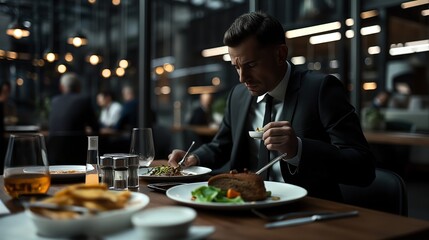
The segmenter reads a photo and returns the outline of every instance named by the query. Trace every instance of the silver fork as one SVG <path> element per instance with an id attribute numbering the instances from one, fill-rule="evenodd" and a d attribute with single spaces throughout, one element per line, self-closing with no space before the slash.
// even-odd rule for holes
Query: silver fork
<path id="1" fill-rule="evenodd" d="M 270 221 L 277 221 L 285 219 L 291 217 L 301 216 L 305 216 L 317 214 L 326 214 L 331 212 L 311 211 L 300 211 L 287 213 L 283 214 L 273 215 L 267 215 L 255 209 L 251 209 L 252 212 L 256 215 L 260 217 L 265 220 Z"/>

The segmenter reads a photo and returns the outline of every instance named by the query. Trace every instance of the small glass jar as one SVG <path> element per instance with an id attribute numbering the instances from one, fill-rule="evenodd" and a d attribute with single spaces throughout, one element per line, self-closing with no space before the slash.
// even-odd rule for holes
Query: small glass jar
<path id="1" fill-rule="evenodd" d="M 123 190 L 128 189 L 128 160 L 127 156 L 114 156 L 113 159 L 114 179 L 113 187 L 117 190 Z"/>
<path id="2" fill-rule="evenodd" d="M 128 188 L 138 188 L 139 186 L 139 160 L 138 155 L 135 155 L 131 154 L 127 156 L 128 158 Z"/>
<path id="3" fill-rule="evenodd" d="M 113 162 L 113 158 L 109 156 L 100 156 L 100 162 L 101 178 L 101 182 L 107 184 L 107 185 L 109 189 L 114 187 L 114 181 Z"/>

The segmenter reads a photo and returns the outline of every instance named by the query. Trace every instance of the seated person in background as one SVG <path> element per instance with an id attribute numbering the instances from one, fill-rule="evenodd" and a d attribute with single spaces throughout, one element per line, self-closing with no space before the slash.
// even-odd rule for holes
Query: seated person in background
<path id="1" fill-rule="evenodd" d="M 384 115 L 381 110 L 382 108 L 386 108 L 388 106 L 390 97 L 390 93 L 385 91 L 382 91 L 378 93 L 377 94 L 367 107 L 365 107 L 362 111 L 362 125 L 364 129 L 369 130 L 383 130 L 385 127 L 385 120 Z"/>
<path id="2" fill-rule="evenodd" d="M 122 109 L 120 116 L 116 125 L 116 129 L 125 130 L 130 130 L 133 128 L 138 126 L 138 100 L 135 96 L 134 90 L 133 90 L 131 86 L 126 85 L 122 89 L 122 96 L 123 100 Z"/>
<path id="3" fill-rule="evenodd" d="M 106 91 L 101 91 L 97 96 L 97 103 L 101 109 L 99 120 L 100 123 L 102 128 L 114 128 L 116 125 L 119 119 L 122 109 L 122 108 L 121 104 L 115 101 L 114 102 L 113 94 L 112 92 L 105 90 Z"/>
<path id="4" fill-rule="evenodd" d="M 99 124 L 90 97 L 80 93 L 81 89 L 81 84 L 78 76 L 74 73 L 66 73 L 60 77 L 60 90 L 62 94 L 53 98 L 51 105 L 51 109 L 49 119 L 48 156 L 51 164 L 59 165 L 60 164 L 74 164 L 83 165 L 86 163 L 87 143 L 87 128 L 90 128 L 89 135 L 98 135 L 99 129 Z"/>
<path id="5" fill-rule="evenodd" d="M 390 93 L 385 91 L 380 91 L 373 100 L 372 105 L 372 107 L 379 109 L 380 108 L 384 108 L 388 106 L 390 95 Z"/>
<path id="6" fill-rule="evenodd" d="M 192 114 L 190 119 L 189 122 L 190 125 L 203 126 L 209 127 L 212 123 L 213 122 L 212 115 L 212 110 L 213 96 L 208 93 L 204 93 L 200 95 L 200 101 L 199 106 L 192 111 Z M 211 141 L 212 137 L 213 136 L 202 135 L 198 135 L 198 137 L 201 143 L 207 143 Z"/>
<path id="7" fill-rule="evenodd" d="M 269 150 L 271 159 L 279 154 L 287 153 L 286 157 L 261 175 L 267 175 L 266 179 L 285 182 L 303 187 L 308 191 L 309 196 L 341 201 L 342 197 L 339 184 L 367 186 L 375 179 L 375 159 L 364 136 L 355 110 L 348 100 L 346 90 L 342 82 L 333 76 L 315 72 L 298 70 L 291 62 L 287 61 L 288 51 L 285 40 L 284 29 L 279 21 L 264 13 L 254 12 L 239 16 L 223 36 L 231 58 L 231 63 L 238 73 L 240 84 L 231 89 L 222 123 L 217 134 L 210 143 L 203 145 L 191 152 L 185 161 L 184 166 L 200 165 L 216 169 L 224 166 L 241 172 L 245 169 L 255 172 L 267 163 L 261 159 L 266 159 Z M 169 156 L 169 164 L 176 167 L 186 151 L 175 149 Z M 248 132 L 257 128 L 263 127 L 262 141 L 250 138 Z M 272 98 L 272 105 L 269 124 L 263 125 L 266 105 L 270 105 Z"/>

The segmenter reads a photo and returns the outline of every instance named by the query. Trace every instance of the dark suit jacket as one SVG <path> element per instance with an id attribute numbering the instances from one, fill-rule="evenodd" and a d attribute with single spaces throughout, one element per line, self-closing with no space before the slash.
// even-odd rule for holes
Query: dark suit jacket
<path id="1" fill-rule="evenodd" d="M 49 128 L 48 151 L 49 159 L 51 164 L 85 164 L 86 160 L 87 144 L 87 138 L 85 130 L 86 126 L 90 126 L 93 130 L 94 134 L 98 134 L 99 128 L 99 124 L 94 110 L 92 106 L 91 99 L 87 96 L 79 94 L 66 94 L 55 97 L 52 101 L 49 122 Z"/>
<path id="2" fill-rule="evenodd" d="M 298 171 L 295 175 L 291 175 L 286 162 L 280 161 L 283 178 L 287 182 L 304 187 L 311 196 L 334 200 L 342 200 L 338 184 L 340 183 L 365 186 L 370 184 L 375 176 L 375 160 L 361 129 L 359 120 L 354 108 L 349 104 L 344 87 L 338 79 L 332 76 L 309 72 L 298 71 L 292 65 L 291 76 L 285 97 L 282 120 L 290 121 L 296 134 L 302 141 L 302 154 Z M 249 166 L 248 133 L 250 129 L 250 121 L 247 113 L 255 97 L 252 97 L 244 85 L 240 84 L 233 88 L 228 98 L 224 118 L 219 130 L 212 142 L 197 149 L 194 153 L 199 157 L 201 165 L 217 168 L 230 161 L 230 168 L 240 171 Z"/>
<path id="3" fill-rule="evenodd" d="M 134 99 L 123 103 L 122 108 L 121 115 L 116 125 L 117 130 L 118 129 L 126 130 L 130 130 L 133 128 L 138 127 L 138 99 Z"/>

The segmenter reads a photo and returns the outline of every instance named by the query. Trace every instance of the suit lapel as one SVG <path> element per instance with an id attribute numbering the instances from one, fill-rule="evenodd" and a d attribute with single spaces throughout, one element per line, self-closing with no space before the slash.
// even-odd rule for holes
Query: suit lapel
<path id="1" fill-rule="evenodd" d="M 232 125 L 236 125 L 232 134 L 233 140 L 236 143 L 241 143 L 239 144 L 233 144 L 231 155 L 231 165 L 232 169 L 241 169 L 246 166 L 245 161 L 248 161 L 249 157 L 249 152 L 246 148 L 248 140 L 248 131 L 247 127 L 248 123 L 248 112 L 252 102 L 253 98 L 247 91 L 246 89 L 234 95 L 234 105 L 230 108 L 235 110 L 231 114 L 231 118 Z"/>
<path id="2" fill-rule="evenodd" d="M 247 124 L 247 119 L 250 106 L 253 98 L 250 94 L 241 94 L 238 99 L 237 103 L 241 105 L 242 106 L 237 108 L 233 108 L 238 110 L 234 116 L 236 117 L 237 121 L 238 124 L 236 129 L 235 136 L 241 136 L 243 132 L 244 131 L 248 132 L 248 129 L 244 129 Z"/>
<path id="3" fill-rule="evenodd" d="M 293 120 L 293 115 L 295 112 L 297 101 L 299 94 L 300 83 L 301 81 L 302 76 L 300 72 L 299 71 L 295 71 L 295 67 L 291 63 L 291 74 L 287 88 L 287 93 L 286 91 L 283 107 L 282 115 L 282 119 L 292 122 Z"/>

